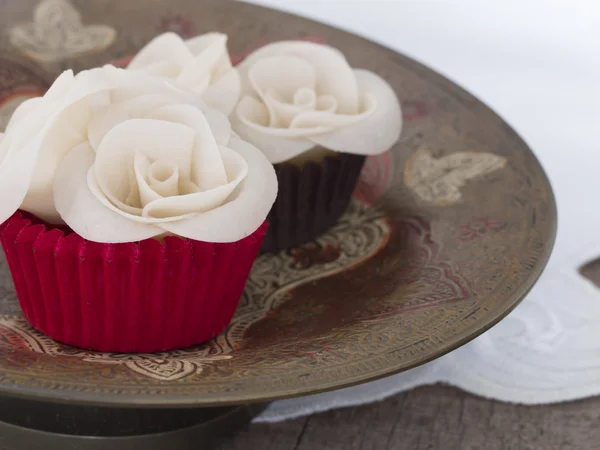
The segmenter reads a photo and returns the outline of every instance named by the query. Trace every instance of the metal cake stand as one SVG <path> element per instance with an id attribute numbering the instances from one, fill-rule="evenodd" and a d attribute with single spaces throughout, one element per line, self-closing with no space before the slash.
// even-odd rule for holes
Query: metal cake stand
<path id="1" fill-rule="evenodd" d="M 52 79 L 67 66 L 79 70 L 130 56 L 155 34 L 172 29 L 185 37 L 216 30 L 230 34 L 229 49 L 235 60 L 271 40 L 300 39 L 329 43 L 345 52 L 352 66 L 373 70 L 388 80 L 401 98 L 405 123 L 402 141 L 387 154 L 368 159 L 349 210 L 335 227 L 315 241 L 295 250 L 258 257 L 234 320 L 223 335 L 199 347 L 153 355 L 128 355 L 97 353 L 64 346 L 31 330 L 21 315 L 5 261 L 0 261 L 0 449 L 61 449 L 205 449 L 214 435 L 250 421 L 270 401 L 332 390 L 381 378 L 425 363 L 459 347 L 496 324 L 520 302 L 538 278 L 549 257 L 556 231 L 556 211 L 552 191 L 542 168 L 524 142 L 496 114 L 461 88 L 416 62 L 362 38 L 308 20 L 251 5 L 220 0 L 132 0 L 126 1 L 6 0 L 0 20 L 0 84 L 0 130 L 19 101 L 43 93 Z M 55 33 L 57 26 L 70 32 Z"/>

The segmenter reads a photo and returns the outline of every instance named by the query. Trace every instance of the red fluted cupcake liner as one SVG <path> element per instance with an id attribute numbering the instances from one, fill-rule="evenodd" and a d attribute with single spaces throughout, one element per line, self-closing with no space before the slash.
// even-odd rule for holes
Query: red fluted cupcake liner
<path id="1" fill-rule="evenodd" d="M 326 156 L 323 161 L 309 161 L 299 166 L 292 163 L 286 162 L 274 165 L 278 180 L 279 189 L 277 198 L 267 218 L 269 228 L 261 250 L 265 252 L 274 252 L 299 246 L 321 235 L 337 222 L 341 215 L 346 211 L 360 175 L 366 156 L 338 153 Z"/>
<path id="2" fill-rule="evenodd" d="M 82 348 L 108 352 L 147 353 L 189 347 L 213 338 L 226 328 L 233 316 L 243 292 L 246 281 L 267 230 L 266 223 L 245 239 L 232 243 L 209 243 L 167 236 L 162 243 L 151 238 L 137 243 L 103 244 L 87 241 L 71 231 L 43 224 L 25 213 L 18 212 L 0 226 L 0 238 L 9 266 L 23 313 L 34 328 L 60 342 Z"/>

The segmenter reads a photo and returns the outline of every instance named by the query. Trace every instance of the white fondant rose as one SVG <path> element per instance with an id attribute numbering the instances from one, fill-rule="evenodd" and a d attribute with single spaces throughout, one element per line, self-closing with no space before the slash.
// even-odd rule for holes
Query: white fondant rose
<path id="1" fill-rule="evenodd" d="M 62 158 L 69 150 L 86 138 L 87 133 L 86 124 L 90 117 L 90 109 L 83 99 L 90 97 L 106 88 L 107 77 L 98 77 L 96 72 L 91 71 L 78 75 L 80 82 L 76 84 L 72 71 L 67 71 L 60 75 L 43 97 L 34 98 L 24 102 L 16 109 L 9 122 L 0 143 L 0 222 L 6 220 L 19 206 L 47 221 L 54 223 L 61 222 L 52 200 L 52 183 L 55 171 Z"/>
<path id="2" fill-rule="evenodd" d="M 233 68 L 227 49 L 227 36 L 220 33 L 208 33 L 184 41 L 175 33 L 169 32 L 157 36 L 138 52 L 128 65 L 128 70 L 139 70 L 147 73 L 166 77 L 174 80 L 202 95 L 203 100 L 210 106 L 228 115 L 232 112 L 238 100 L 240 91 L 240 80 L 237 71 Z"/>
<path id="3" fill-rule="evenodd" d="M 285 41 L 265 46 L 251 54 L 238 65 L 242 87 L 241 98 L 231 118 L 234 129 L 241 137 L 251 142 L 263 151 L 272 163 L 279 163 L 290 159 L 316 146 L 339 152 L 369 155 L 381 153 L 390 149 L 399 139 L 402 123 L 400 105 L 396 94 L 386 81 L 370 71 L 351 68 L 342 53 L 329 46 L 309 42 Z"/>
<path id="4" fill-rule="evenodd" d="M 4 220 L 17 209 L 26 192 L 21 208 L 55 224 L 62 220 L 84 238 L 98 242 L 132 242 L 167 233 L 209 242 L 234 242 L 254 232 L 264 220 L 276 197 L 277 183 L 273 167 L 259 150 L 233 135 L 227 117 L 204 106 L 196 94 L 176 87 L 162 78 L 107 66 L 79 73 L 75 78 L 69 71 L 60 76 L 44 97 L 25 103 L 14 115 L 0 144 L 0 149 L 7 151 L 0 167 L 0 173 L 11 177 L 10 183 L 0 178 L 0 195 L 10 201 L 0 203 L 0 220 Z M 16 183 L 19 191 L 3 190 L 12 183 Z"/>

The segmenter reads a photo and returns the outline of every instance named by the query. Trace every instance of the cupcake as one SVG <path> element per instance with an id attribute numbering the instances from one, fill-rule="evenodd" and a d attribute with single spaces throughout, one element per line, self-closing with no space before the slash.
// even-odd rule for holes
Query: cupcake
<path id="1" fill-rule="evenodd" d="M 127 65 L 127 69 L 161 76 L 171 79 L 200 94 L 204 102 L 210 106 L 228 115 L 233 111 L 239 97 L 240 89 L 240 82 L 238 73 L 232 66 L 231 60 L 227 48 L 227 35 L 214 32 L 200 35 L 185 41 L 175 33 L 168 32 L 154 38 L 134 56 Z"/>
<path id="2" fill-rule="evenodd" d="M 230 118 L 234 131 L 243 139 L 258 147 L 275 166 L 279 185 L 279 193 L 274 206 L 268 217 L 270 226 L 263 247 L 263 251 L 276 251 L 297 246 L 316 237 L 331 227 L 346 210 L 366 156 L 383 153 L 388 150 L 399 140 L 402 124 L 400 104 L 397 96 L 388 83 L 375 73 L 365 70 L 351 68 L 341 52 L 329 46 L 311 42 L 285 41 L 267 45 L 250 54 L 237 66 L 241 83 L 240 100 Z"/>
<path id="3" fill-rule="evenodd" d="M 107 66 L 73 75 L 70 70 L 62 74 L 44 96 L 24 102 L 15 112 L 4 135 L 0 135 L 0 199 L 1 240 L 24 315 L 34 328 L 61 342 L 83 348 L 111 352 L 152 352 L 192 346 L 218 335 L 228 324 L 239 302 L 247 278 L 266 231 L 265 219 L 277 194 L 277 180 L 272 166 L 262 152 L 233 134 L 226 116 L 205 106 L 194 93 L 167 82 L 162 78 Z"/>

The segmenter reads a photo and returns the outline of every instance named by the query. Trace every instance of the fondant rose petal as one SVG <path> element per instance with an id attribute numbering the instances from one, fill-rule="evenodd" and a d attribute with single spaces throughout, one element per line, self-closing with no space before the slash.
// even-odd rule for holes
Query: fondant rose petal
<path id="1" fill-rule="evenodd" d="M 316 72 L 319 93 L 332 95 L 339 101 L 339 113 L 352 114 L 358 112 L 359 102 L 359 90 L 352 70 L 341 51 L 329 46 L 310 42 L 294 41 L 282 41 L 269 44 L 252 53 L 241 62 L 238 67 L 244 78 L 251 67 L 258 61 L 271 56 L 292 55 L 304 58 L 313 66 Z M 245 85 L 243 84 L 242 93 L 246 93 Z"/>
<path id="2" fill-rule="evenodd" d="M 292 103 L 295 95 L 298 90 L 304 88 L 315 89 L 317 80 L 315 69 L 309 62 L 302 58 L 294 56 L 277 56 L 267 57 L 258 61 L 248 69 L 248 78 L 255 91 L 263 98 L 269 90 L 274 90 L 281 98 L 283 102 Z"/>
<path id="3" fill-rule="evenodd" d="M 127 68 L 135 70 L 139 69 L 143 69 L 153 63 L 160 61 L 167 61 L 175 63 L 181 67 L 193 59 L 193 55 L 180 37 L 176 33 L 168 32 L 160 35 L 151 40 L 145 47 L 141 49 L 131 61 Z"/>
<path id="4" fill-rule="evenodd" d="M 188 105 L 171 105 L 160 108 L 147 116 L 151 118 L 187 125 L 190 129 L 194 130 L 195 135 L 195 139 L 192 150 L 191 162 L 192 162 L 190 179 L 202 190 L 208 190 L 227 183 L 227 178 L 224 165 L 219 150 L 218 146 L 208 122 L 204 116 L 198 109 Z"/>
<path id="5" fill-rule="evenodd" d="M 11 137 L 0 133 L 0 148 L 4 154 L 4 158 L 0 164 L 0 223 L 5 221 L 19 208 L 22 201 L 26 194 L 29 184 L 31 175 L 34 169 L 36 160 L 36 141 L 24 148 L 19 148 L 19 152 L 13 150 L 18 147 L 11 146 Z"/>
<path id="6" fill-rule="evenodd" d="M 275 164 L 292 158 L 314 147 L 314 143 L 302 136 L 302 130 L 275 129 L 256 124 L 261 122 L 267 118 L 268 112 L 262 103 L 251 97 L 245 97 L 238 105 L 237 109 L 230 118 L 232 126 L 240 137 L 244 140 L 251 142 L 259 148 L 267 157 L 271 163 Z M 314 130 L 308 130 L 307 135 L 313 134 Z M 297 136 L 288 136 L 295 132 Z"/>
<path id="7" fill-rule="evenodd" d="M 88 103 L 93 112 L 94 113 L 101 108 L 105 107 L 111 103 L 111 98 L 109 90 L 105 90 L 91 95 L 88 99 Z"/>
<path id="8" fill-rule="evenodd" d="M 336 112 L 338 109 L 338 103 L 336 99 L 331 95 L 322 95 L 317 98 L 316 105 L 316 109 L 320 111 L 332 112 Z"/>
<path id="9" fill-rule="evenodd" d="M 72 70 L 66 70 L 59 75 L 44 95 L 44 99 L 50 102 L 58 101 L 63 98 L 68 91 L 72 84 L 75 78 L 74 74 Z"/>
<path id="10" fill-rule="evenodd" d="M 109 192 L 123 202 L 129 192 L 129 178 L 128 169 L 134 163 L 134 151 L 139 151 L 151 161 L 155 161 L 167 155 L 180 168 L 182 173 L 189 173 L 190 167 L 190 158 L 195 137 L 192 129 L 184 125 L 164 121 L 149 119 L 131 119 L 121 123 L 110 130 L 105 136 L 96 151 L 96 160 L 94 165 L 95 175 L 99 185 L 104 192 Z"/>
<path id="11" fill-rule="evenodd" d="M 123 190 L 127 193 L 122 194 L 120 199 L 109 191 L 102 191 L 98 184 L 92 169 L 88 175 L 88 184 L 93 194 L 103 202 L 110 204 L 114 208 L 124 212 L 126 215 L 141 216 L 142 210 L 142 204 L 140 198 L 140 190 L 137 181 L 134 168 L 130 166 L 127 171 L 128 184 L 129 188 Z M 94 178 L 91 182 L 89 180 L 90 176 Z"/>
<path id="12" fill-rule="evenodd" d="M 123 102 L 109 104 L 96 110 L 88 126 L 88 139 L 93 149 L 97 149 L 105 134 L 117 124 L 129 119 L 136 118 L 141 118 L 150 112 L 173 101 L 169 96 L 161 94 L 149 94 L 122 101 Z"/>
<path id="13" fill-rule="evenodd" d="M 200 35 L 196 36 L 185 41 L 184 42 L 187 47 L 193 55 L 197 55 L 204 51 L 208 48 L 215 43 L 225 46 L 227 41 L 227 35 L 222 33 L 214 32 L 210 32 Z"/>
<path id="14" fill-rule="evenodd" d="M 289 125 L 291 129 L 299 128 L 300 129 L 312 129 L 320 126 L 335 129 L 346 127 L 363 120 L 371 114 L 374 110 L 376 105 L 374 99 L 370 96 L 366 96 L 363 107 L 365 111 L 358 114 L 338 114 L 326 111 L 311 111 L 301 112 L 292 119 Z"/>
<path id="15" fill-rule="evenodd" d="M 200 100 L 199 96 L 195 97 L 189 89 L 175 84 L 166 78 L 128 70 L 112 68 L 115 72 L 112 75 L 114 89 L 111 90 L 111 102 L 116 103 L 135 98 L 149 93 L 167 95 L 171 97 L 173 101 L 179 100 L 184 103 Z"/>
<path id="16" fill-rule="evenodd" d="M 273 205 L 277 192 L 277 180 L 273 166 L 269 162 L 259 150 L 246 142 L 233 138 L 230 142 L 229 148 L 241 155 L 248 165 L 248 172 L 245 178 L 222 206 L 203 213 L 197 214 L 185 219 L 175 222 L 164 223 L 160 225 L 164 230 L 196 240 L 211 242 L 235 242 L 253 233 L 262 223 Z"/>
<path id="17" fill-rule="evenodd" d="M 63 73 L 56 82 L 58 86 L 53 85 L 47 94 L 51 98 L 57 97 L 60 92 L 63 96 L 51 102 L 46 102 L 46 107 L 51 109 L 50 113 L 45 115 L 45 122 L 43 126 L 38 127 L 31 125 L 29 116 L 27 122 L 31 129 L 38 130 L 40 134 L 38 143 L 41 147 L 33 151 L 37 154 L 36 167 L 26 196 L 22 203 L 21 208 L 50 223 L 63 223 L 52 203 L 52 179 L 60 161 L 72 148 L 85 140 L 85 124 L 90 118 L 92 111 L 89 101 L 94 95 L 112 88 L 116 69 L 105 71 L 99 69 L 94 69 L 79 73 L 71 83 L 69 72 Z M 66 89 L 68 82 L 71 86 Z"/>
<path id="18" fill-rule="evenodd" d="M 295 117 L 304 112 L 315 110 L 317 99 L 315 91 L 311 88 L 301 88 L 297 90 L 291 103 L 284 102 L 277 92 L 267 92 L 264 100 L 270 112 L 270 121 L 269 125 L 272 127 L 289 127 Z"/>
<path id="19" fill-rule="evenodd" d="M 202 99 L 211 107 L 219 111 L 228 116 L 232 113 L 239 98 L 241 90 L 240 79 L 238 71 L 236 69 L 232 68 L 206 88 L 202 93 Z"/>
<path id="20" fill-rule="evenodd" d="M 177 63 L 169 61 L 157 61 L 149 64 L 142 69 L 145 74 L 171 78 L 175 78 L 179 75 L 181 71 L 181 67 Z"/>
<path id="21" fill-rule="evenodd" d="M 164 218 L 194 213 L 202 213 L 211 210 L 220 206 L 241 182 L 247 174 L 248 170 L 247 164 L 243 157 L 234 151 L 222 146 L 220 150 L 224 163 L 228 170 L 228 177 L 230 181 L 226 184 L 214 188 L 206 191 L 164 198 L 156 200 L 146 205 L 142 213 L 143 216 L 148 217 Z"/>
<path id="22" fill-rule="evenodd" d="M 198 107 L 203 113 L 205 118 L 209 124 L 214 138 L 218 145 L 226 146 L 232 134 L 232 129 L 230 121 L 222 112 L 206 107 L 207 106 L 194 103 L 194 106 Z"/>
<path id="23" fill-rule="evenodd" d="M 314 143 L 335 151 L 368 155 L 382 153 L 388 150 L 398 141 L 402 127 L 402 118 L 400 104 L 397 96 L 389 84 L 379 76 L 372 72 L 364 70 L 355 70 L 355 74 L 360 90 L 369 96 L 374 103 L 374 110 L 367 117 L 351 126 L 334 131 L 330 133 L 312 136 L 310 138 Z"/>
<path id="24" fill-rule="evenodd" d="M 147 179 L 150 186 L 154 192 L 163 197 L 179 195 L 179 175 L 177 165 L 167 159 L 165 159 L 154 161 L 149 167 L 147 175 Z"/>
<path id="25" fill-rule="evenodd" d="M 94 69 L 82 72 L 73 78 L 72 71 L 63 72 L 43 97 L 43 102 L 28 115 L 26 121 L 28 130 L 36 130 L 37 134 L 35 141 L 39 148 L 32 149 L 37 159 L 36 166 L 27 195 L 20 207 L 51 223 L 62 223 L 52 203 L 52 178 L 57 167 L 64 155 L 76 145 L 85 140 L 85 125 L 93 111 L 92 107 L 100 94 L 113 87 L 119 78 L 120 71 L 112 66 L 106 69 Z M 25 131 L 19 135 L 32 139 L 31 131 Z M 34 125 L 36 115 L 41 117 L 41 123 Z"/>
<path id="26" fill-rule="evenodd" d="M 139 151 L 136 151 L 134 155 L 134 160 L 133 162 L 136 181 L 139 191 L 140 205 L 142 208 L 149 203 L 160 198 L 161 198 L 148 184 L 147 180 L 148 176 L 148 172 L 151 164 L 146 156 Z M 139 215 L 142 215 L 142 211 L 140 211 Z"/>
<path id="27" fill-rule="evenodd" d="M 14 128 L 16 124 L 20 122 L 24 118 L 28 115 L 32 113 L 35 109 L 39 108 L 44 101 L 43 97 L 35 97 L 37 98 L 32 98 L 25 101 L 20 104 L 13 113 L 6 127 L 5 131 L 6 133 L 10 132 L 11 128 Z"/>
<path id="28" fill-rule="evenodd" d="M 230 119 L 232 122 L 233 129 L 234 118 L 246 125 L 262 133 L 265 133 L 275 137 L 297 138 L 299 137 L 310 136 L 316 133 L 323 133 L 331 131 L 332 127 L 320 126 L 320 125 L 313 128 L 280 128 L 268 126 L 265 122 L 268 118 L 269 112 L 263 103 L 252 97 L 246 95 L 239 103 L 235 112 Z"/>
<path id="29" fill-rule="evenodd" d="M 124 109 L 117 106 L 122 104 L 110 104 L 98 110 L 92 118 L 88 126 L 88 140 L 92 148 L 96 150 L 104 137 L 112 128 L 125 120 L 132 118 Z"/>
<path id="30" fill-rule="evenodd" d="M 88 172 L 94 161 L 94 152 L 88 144 L 84 143 L 72 150 L 62 161 L 56 174 L 53 188 L 55 205 L 59 213 L 74 231 L 84 238 L 97 242 L 106 243 L 133 242 L 156 236 L 162 233 L 162 229 L 150 224 L 132 221 L 102 204 L 90 190 L 87 184 Z"/>
<path id="31" fill-rule="evenodd" d="M 122 209 L 129 213 L 134 215 L 141 216 L 141 212 L 142 204 L 140 198 L 140 194 L 134 167 L 130 167 L 128 171 L 129 179 L 129 192 L 123 203 L 126 206 Z"/>
<path id="32" fill-rule="evenodd" d="M 73 148 L 86 140 L 85 131 L 85 124 L 91 116 L 91 110 L 86 104 L 79 102 L 64 110 L 57 122 L 44 135 L 36 166 L 27 195 L 22 204 L 23 209 L 50 223 L 62 223 L 62 219 L 56 212 L 51 200 L 52 196 L 52 181 L 55 173 L 63 157 Z"/>
<path id="33" fill-rule="evenodd" d="M 222 59 L 223 55 L 227 55 L 226 43 L 227 41 L 227 36 L 223 34 L 213 33 L 209 39 L 205 39 L 199 43 L 206 44 L 199 52 L 189 52 L 193 54 L 193 59 L 186 63 L 176 80 L 187 86 L 192 87 L 202 80 L 206 79 L 210 82 L 213 70 Z M 194 41 L 190 47 L 194 47 Z M 186 44 L 189 50 L 190 45 Z"/>
<path id="34" fill-rule="evenodd" d="M 77 74 L 66 92 L 61 92 L 60 98 L 56 99 L 57 105 L 57 112 L 85 98 L 104 91 L 114 88 L 116 84 L 126 77 L 126 71 L 122 69 L 118 69 L 111 66 L 107 66 L 104 68 L 96 68 L 84 71 Z M 55 85 L 53 85 L 43 98 L 51 93 Z M 64 76 L 62 73 L 55 83 L 56 84 Z M 62 83 L 66 84 L 68 80 L 68 75 Z M 54 94 L 49 97 L 53 98 Z"/>
<path id="35" fill-rule="evenodd" d="M 88 171 L 87 180 L 88 189 L 100 203 L 117 214 L 122 216 L 127 219 L 136 222 L 146 224 L 156 224 L 171 221 L 177 221 L 187 217 L 185 216 L 179 216 L 160 219 L 141 216 L 141 209 L 129 206 L 120 201 L 112 202 L 100 187 L 96 178 L 93 168 Z"/>
<path id="36" fill-rule="evenodd" d="M 249 95 L 241 99 L 241 100 L 237 106 L 234 117 L 236 117 L 249 126 L 258 126 L 267 128 L 269 123 L 269 111 L 263 102 Z"/>
<path id="37" fill-rule="evenodd" d="M 10 143 L 9 139 L 4 140 L 5 136 L 5 133 L 1 132 L 0 133 L 0 163 L 3 161 L 4 157 L 8 152 L 9 147 Z"/>
<path id="38" fill-rule="evenodd" d="M 312 65 L 304 59 L 294 56 L 285 55 L 267 57 L 258 61 L 248 69 L 247 76 L 255 93 L 260 96 L 268 109 L 269 117 L 268 126 L 274 128 L 284 128 L 289 124 L 290 118 L 282 108 L 277 108 L 277 104 L 293 104 L 296 93 L 300 90 L 309 90 L 314 91 L 316 86 L 316 73 Z"/>

